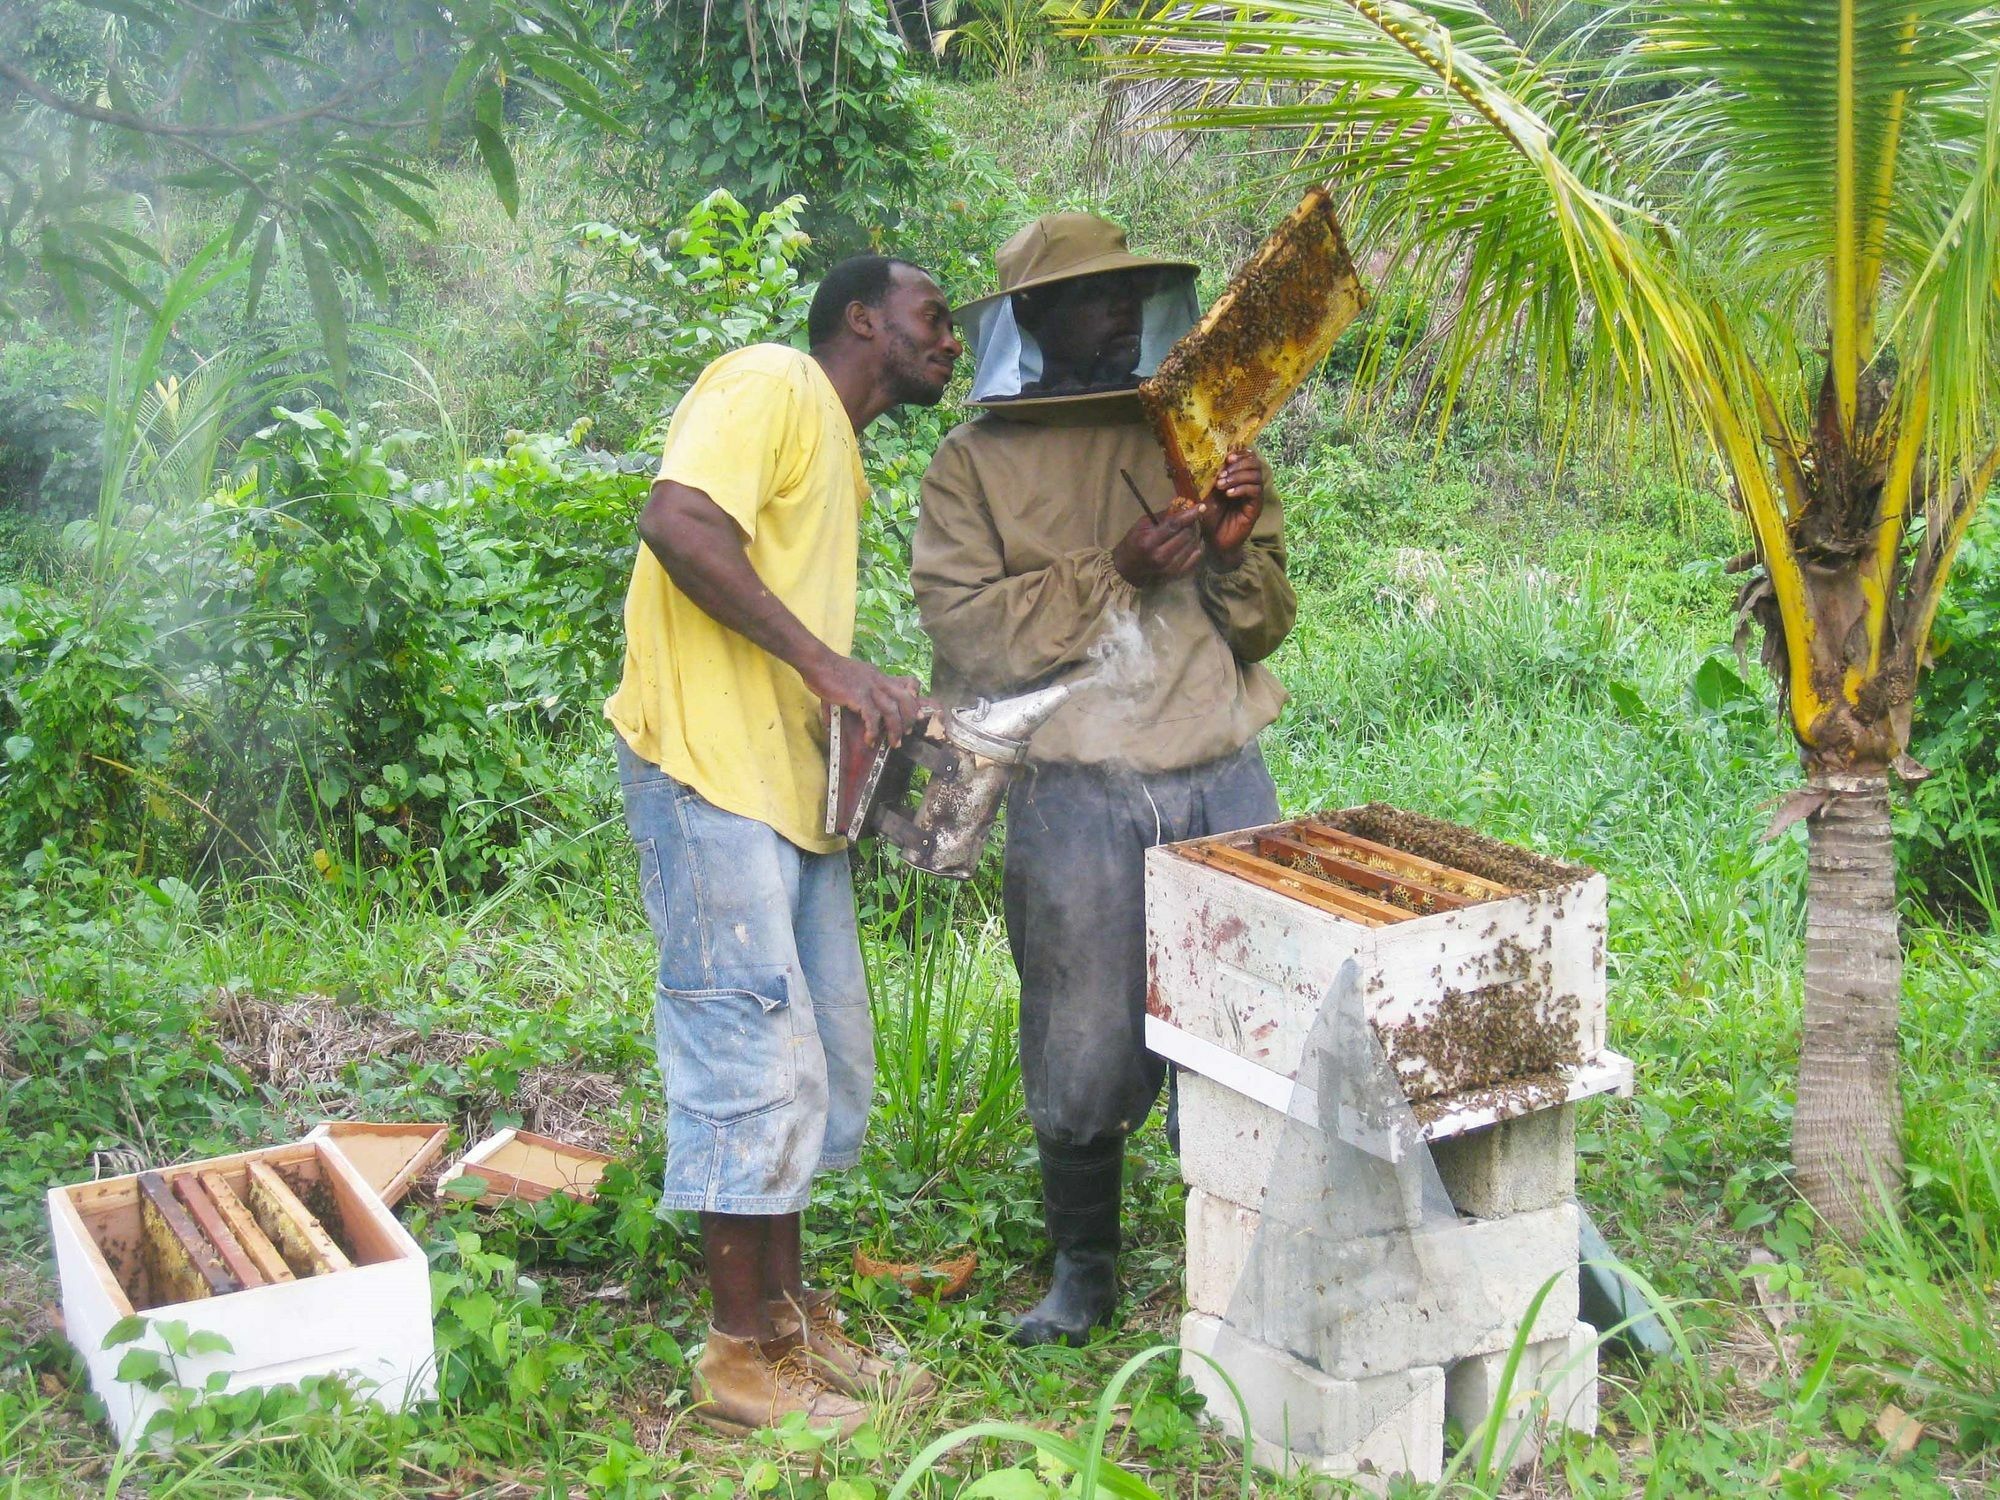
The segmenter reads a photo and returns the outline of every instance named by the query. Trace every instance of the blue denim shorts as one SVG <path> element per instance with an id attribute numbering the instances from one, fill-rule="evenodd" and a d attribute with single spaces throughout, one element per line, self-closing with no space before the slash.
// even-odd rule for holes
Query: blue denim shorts
<path id="1" fill-rule="evenodd" d="M 803 851 L 760 822 L 726 812 L 635 754 L 620 740 L 617 749 L 627 823 L 638 851 L 642 897 L 659 956 L 654 1012 L 656 1048 L 668 1106 L 662 1209 L 754 1215 L 791 1213 L 805 1207 L 814 1173 L 851 1167 L 858 1159 L 874 1084 L 874 1050 L 866 978 L 859 948 L 847 852 L 816 854 Z"/>

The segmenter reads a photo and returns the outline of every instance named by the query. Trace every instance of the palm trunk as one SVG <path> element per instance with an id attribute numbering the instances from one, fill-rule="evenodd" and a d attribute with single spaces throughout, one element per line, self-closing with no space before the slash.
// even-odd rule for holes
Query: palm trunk
<path id="1" fill-rule="evenodd" d="M 1826 794 L 1821 808 L 1809 820 L 1807 940 L 1804 1011 L 1793 1134 L 1793 1154 L 1797 1186 L 1804 1199 L 1845 1239 L 1859 1239 L 1873 1205 L 1895 1206 L 1900 1197 L 1903 1173 L 1900 1127 L 1898 1019 L 1902 968 L 1886 775 L 1878 774 L 1814 776 L 1810 789 Z"/>

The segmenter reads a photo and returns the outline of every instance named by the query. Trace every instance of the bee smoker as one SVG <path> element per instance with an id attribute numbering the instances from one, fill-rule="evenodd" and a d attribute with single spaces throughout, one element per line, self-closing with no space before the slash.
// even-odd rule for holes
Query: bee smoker
<path id="1" fill-rule="evenodd" d="M 843 708 L 829 728 L 829 783 L 826 831 L 854 840 L 871 833 L 888 843 L 903 860 L 921 871 L 961 880 L 973 875 L 1009 783 L 1025 756 L 1033 733 L 1072 695 L 1083 678 L 1009 698 L 925 715 L 897 747 L 865 744 L 858 716 Z"/>

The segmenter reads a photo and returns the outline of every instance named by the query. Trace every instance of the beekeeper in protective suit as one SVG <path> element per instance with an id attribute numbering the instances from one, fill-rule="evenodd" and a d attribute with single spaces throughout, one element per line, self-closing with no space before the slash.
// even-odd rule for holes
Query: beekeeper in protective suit
<path id="1" fill-rule="evenodd" d="M 1026 1099 L 1039 1147 L 1047 1234 L 1055 1250 L 1053 1287 L 1013 1328 L 1017 1343 L 1083 1342 L 1117 1305 L 1123 1146 L 1154 1106 L 1167 1066 L 1144 1047 L 1145 959 L 1142 857 L 1149 846 L 1275 821 L 1278 803 L 1255 739 L 1277 715 L 1286 695 L 1261 662 L 1281 643 L 1297 614 L 1268 467 L 1253 451 L 1232 454 L 1209 504 L 1177 511 L 1163 453 L 1140 409 L 1134 389 L 1198 317 L 1194 266 L 1130 254 L 1121 228 L 1093 215 L 1061 212 L 1034 220 L 999 250 L 1000 290 L 954 314 L 976 360 L 971 403 L 984 410 L 945 438 L 927 470 L 913 548 L 915 601 L 935 648 L 935 692 L 953 702 L 1018 693 L 1095 667 L 1099 675 L 1039 731 L 1008 803 L 1003 908 L 1021 990 L 1020 1049 Z"/>

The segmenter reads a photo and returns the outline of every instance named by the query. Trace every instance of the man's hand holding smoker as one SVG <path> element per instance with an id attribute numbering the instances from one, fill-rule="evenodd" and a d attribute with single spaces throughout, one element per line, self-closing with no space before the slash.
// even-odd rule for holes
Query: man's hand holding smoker
<path id="1" fill-rule="evenodd" d="M 844 707 L 854 712 L 862 721 L 867 743 L 897 745 L 908 734 L 928 705 L 922 697 L 921 684 L 914 678 L 888 676 L 867 662 L 828 651 L 825 660 L 804 676 L 807 686 L 831 712 Z"/>

